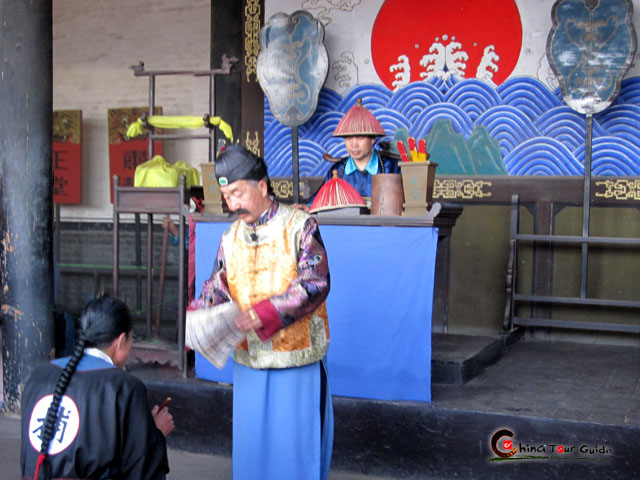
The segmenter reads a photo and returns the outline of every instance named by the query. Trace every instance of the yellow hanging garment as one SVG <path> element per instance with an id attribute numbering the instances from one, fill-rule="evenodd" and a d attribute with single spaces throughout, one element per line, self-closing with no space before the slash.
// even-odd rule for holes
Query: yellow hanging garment
<path id="1" fill-rule="evenodd" d="M 184 174 L 186 187 L 200 184 L 200 172 L 182 160 L 173 165 L 169 164 L 161 155 L 156 155 L 152 159 L 137 166 L 135 171 L 134 180 L 134 186 L 138 187 L 173 188 L 179 186 L 179 176 Z"/>
<path id="2" fill-rule="evenodd" d="M 180 128 L 196 129 L 205 126 L 205 119 L 201 117 L 191 116 L 172 116 L 152 115 L 146 117 L 146 123 L 156 128 L 171 129 L 182 129 Z M 211 125 L 218 127 L 229 140 L 233 143 L 233 135 L 231 126 L 219 117 L 208 117 L 208 120 Z M 127 137 L 132 138 L 139 136 L 143 134 L 145 125 L 141 117 L 137 121 L 131 124 L 127 131 Z"/>
<path id="3" fill-rule="evenodd" d="M 190 165 L 184 161 L 178 161 L 172 166 L 178 173 L 178 175 L 184 175 L 185 177 L 186 186 L 189 187 L 195 185 L 197 186 L 200 185 L 200 171 Z"/>
<path id="4" fill-rule="evenodd" d="M 233 135 L 231 126 L 227 123 L 220 117 L 216 116 L 217 117 L 209 117 L 209 122 L 213 125 L 218 127 L 223 133 L 228 140 L 233 144 Z"/>

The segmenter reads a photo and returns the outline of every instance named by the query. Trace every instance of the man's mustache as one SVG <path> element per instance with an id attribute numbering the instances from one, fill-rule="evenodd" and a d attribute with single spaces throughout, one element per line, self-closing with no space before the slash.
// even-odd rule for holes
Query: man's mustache
<path id="1" fill-rule="evenodd" d="M 240 215 L 245 214 L 250 214 L 250 211 L 246 209 L 242 208 L 238 208 L 238 209 L 232 212 L 233 213 Z"/>

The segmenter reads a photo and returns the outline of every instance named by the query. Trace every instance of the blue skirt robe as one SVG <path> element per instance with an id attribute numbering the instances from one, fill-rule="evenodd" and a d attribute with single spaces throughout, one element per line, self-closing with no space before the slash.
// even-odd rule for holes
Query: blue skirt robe
<path id="1" fill-rule="evenodd" d="M 306 366 L 294 368 L 257 370 L 234 363 L 233 418 L 233 480 L 324 480 L 328 478 L 333 442 L 333 414 L 331 398 L 323 363 L 317 362 Z"/>

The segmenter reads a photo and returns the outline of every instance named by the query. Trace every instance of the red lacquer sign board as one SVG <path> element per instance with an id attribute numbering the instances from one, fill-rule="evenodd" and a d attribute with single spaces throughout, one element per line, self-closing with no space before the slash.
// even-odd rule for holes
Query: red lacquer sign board
<path id="1" fill-rule="evenodd" d="M 109 172 L 110 198 L 113 203 L 113 175 L 119 175 L 119 186 L 134 186 L 135 168 L 149 159 L 149 145 L 148 134 L 130 139 L 125 135 L 130 124 L 137 121 L 143 114 L 148 112 L 148 107 L 135 107 L 131 108 L 108 109 L 109 153 Z M 162 141 L 154 141 L 154 155 L 163 155 Z M 154 111 L 155 116 L 162 113 L 162 107 L 156 107 Z M 155 133 L 160 133 L 157 129 Z"/>
<path id="2" fill-rule="evenodd" d="M 82 198 L 82 111 L 78 110 L 53 111 L 52 161 L 53 173 L 53 199 L 56 204 L 81 204 Z"/>

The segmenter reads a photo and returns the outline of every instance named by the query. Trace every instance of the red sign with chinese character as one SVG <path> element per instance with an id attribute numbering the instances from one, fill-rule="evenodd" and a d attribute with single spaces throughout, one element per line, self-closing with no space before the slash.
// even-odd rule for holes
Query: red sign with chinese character
<path id="1" fill-rule="evenodd" d="M 53 199 L 56 204 L 81 204 L 82 182 L 82 147 L 81 142 L 82 112 L 78 110 L 68 111 L 53 111 L 53 140 L 52 145 L 53 157 L 52 161 L 53 171 Z"/>
<path id="2" fill-rule="evenodd" d="M 130 125 L 137 121 L 144 113 L 148 112 L 148 107 L 109 109 L 108 114 L 109 142 L 109 156 L 110 168 L 109 172 L 110 198 L 113 203 L 113 175 L 119 175 L 119 186 L 134 187 L 135 168 L 149 159 L 149 145 L 148 134 L 131 139 L 125 135 Z M 162 142 L 154 140 L 154 155 L 163 155 Z M 161 107 L 156 107 L 153 114 L 161 114 Z"/>

